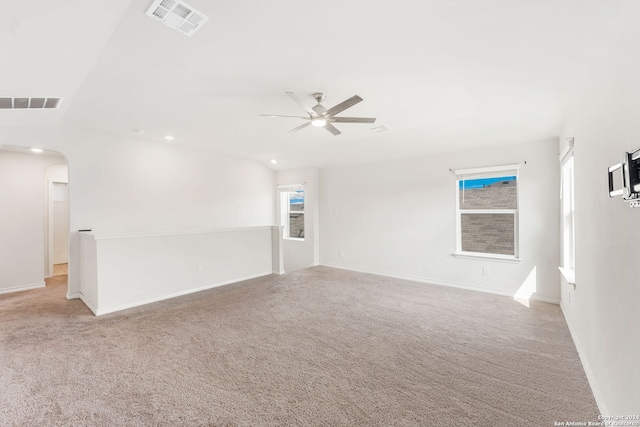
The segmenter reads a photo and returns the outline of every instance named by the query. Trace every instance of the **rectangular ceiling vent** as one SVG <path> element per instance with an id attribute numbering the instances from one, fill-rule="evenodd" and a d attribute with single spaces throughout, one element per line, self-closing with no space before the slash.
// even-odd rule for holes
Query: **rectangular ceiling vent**
<path id="1" fill-rule="evenodd" d="M 0 109 L 55 109 L 59 108 L 62 102 L 62 98 L 58 97 L 0 97 Z"/>
<path id="2" fill-rule="evenodd" d="M 208 17 L 182 1 L 176 0 L 155 0 L 145 14 L 164 23 L 166 25 L 177 30 L 185 35 L 190 36 L 198 30 L 202 25 L 208 21 Z"/>

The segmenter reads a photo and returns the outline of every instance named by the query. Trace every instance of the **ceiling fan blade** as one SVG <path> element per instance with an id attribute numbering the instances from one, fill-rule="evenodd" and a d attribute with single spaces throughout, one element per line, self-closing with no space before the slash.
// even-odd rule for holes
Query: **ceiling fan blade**
<path id="1" fill-rule="evenodd" d="M 375 123 L 376 119 L 377 118 L 369 118 L 349 117 L 332 117 L 331 120 L 332 122 L 343 123 Z"/>
<path id="2" fill-rule="evenodd" d="M 331 108 L 326 111 L 326 115 L 334 115 L 346 109 L 351 107 L 356 104 L 362 101 L 363 99 L 357 95 L 354 96 Z"/>
<path id="3" fill-rule="evenodd" d="M 289 97 L 301 107 L 309 114 L 314 117 L 317 116 L 317 115 L 313 109 L 305 104 L 303 102 L 295 93 L 291 92 L 285 92 Z"/>
<path id="4" fill-rule="evenodd" d="M 260 114 L 260 116 L 267 117 L 278 117 L 295 118 L 299 118 L 309 120 L 309 118 L 308 117 L 300 116 L 281 115 L 267 114 Z"/>
<path id="5" fill-rule="evenodd" d="M 334 126 L 330 123 L 328 121 L 324 127 L 326 129 L 334 135 L 338 135 L 341 134 L 341 131 L 340 131 Z"/>
<path id="6" fill-rule="evenodd" d="M 308 126 L 311 125 L 311 122 L 309 121 L 287 132 L 290 133 L 295 132 Z"/>

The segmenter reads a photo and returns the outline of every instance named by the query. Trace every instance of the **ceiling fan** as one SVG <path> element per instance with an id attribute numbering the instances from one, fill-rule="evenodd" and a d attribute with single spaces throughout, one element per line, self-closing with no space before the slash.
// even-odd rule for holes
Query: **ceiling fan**
<path id="1" fill-rule="evenodd" d="M 372 118 L 348 117 L 336 117 L 337 114 L 349 108 L 362 101 L 362 98 L 356 95 L 328 109 L 321 104 L 326 98 L 325 93 L 312 93 L 318 104 L 311 108 L 292 92 L 285 92 L 291 99 L 304 109 L 309 117 L 299 116 L 261 114 L 261 116 L 272 117 L 277 117 L 300 118 L 307 121 L 303 124 L 289 131 L 289 133 L 297 131 L 311 125 L 318 127 L 323 127 L 334 135 L 338 135 L 342 133 L 332 123 L 374 123 L 376 119 Z"/>

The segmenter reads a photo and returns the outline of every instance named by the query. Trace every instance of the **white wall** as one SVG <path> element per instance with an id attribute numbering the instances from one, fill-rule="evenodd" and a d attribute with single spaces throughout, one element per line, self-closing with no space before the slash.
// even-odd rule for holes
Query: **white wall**
<path id="1" fill-rule="evenodd" d="M 44 286 L 44 278 L 47 274 L 45 255 L 45 244 L 46 186 L 45 172 L 50 165 L 66 162 L 62 157 L 4 151 L 0 152 L 0 293 L 27 289 Z"/>
<path id="2" fill-rule="evenodd" d="M 631 27 L 623 16 L 637 16 L 637 2 L 618 2 L 617 9 L 620 14 L 619 25 L 609 27 L 611 38 L 601 59 L 595 66 L 578 102 L 570 110 L 570 118 L 561 140 L 574 136 L 576 256 L 576 289 L 572 291 L 565 282 L 562 289 L 562 307 L 573 334 L 601 410 L 609 415 L 640 414 L 640 292 L 640 282 L 637 271 L 640 236 L 640 208 L 632 209 L 619 198 L 609 199 L 608 194 L 607 168 L 620 161 L 622 152 L 640 149 L 640 80 L 638 76 L 640 57 L 636 53 L 640 44 L 640 30 L 635 22 Z"/>
<path id="3" fill-rule="evenodd" d="M 181 147 L 165 143 L 155 143 L 131 139 L 114 140 L 85 142 L 68 153 L 69 161 L 74 223 L 103 235 L 172 230 L 224 228 L 259 225 L 273 225 L 273 202 L 272 195 L 274 172 L 255 162 L 219 154 Z"/>
<path id="4" fill-rule="evenodd" d="M 95 314 L 99 315 L 239 281 L 272 273 L 272 226 L 222 230 L 152 235 L 142 235 L 105 238 L 82 232 L 81 241 L 82 255 L 83 299 Z"/>
<path id="5" fill-rule="evenodd" d="M 559 275 L 557 270 L 559 259 L 559 176 L 557 162 L 557 140 L 490 148 L 476 151 L 442 154 L 406 160 L 324 170 L 320 174 L 320 264 L 342 267 L 470 288 L 475 288 L 513 296 L 523 284 L 530 282 L 537 288 L 532 297 L 550 301 L 559 300 Z M 466 259 L 452 257 L 456 247 L 455 178 L 450 169 L 457 169 L 514 164 L 521 164 L 519 180 L 520 255 L 522 262 L 515 264 L 488 260 Z M 482 276 L 482 267 L 490 268 L 490 276 Z"/>
<path id="6" fill-rule="evenodd" d="M 213 229 L 269 225 L 273 225 L 273 199 L 274 173 L 258 163 L 218 154 L 182 148 L 167 144 L 133 140 L 116 140 L 98 143 L 87 141 L 86 145 L 69 153 L 70 164 L 72 229 L 90 229 L 102 236 L 147 232 Z M 73 281 L 74 289 L 78 289 L 77 284 Z"/>
<path id="7" fill-rule="evenodd" d="M 18 146 L 32 146 L 36 144 L 66 154 L 69 163 L 71 250 L 70 257 L 69 296 L 80 296 L 80 254 L 78 229 L 90 229 L 103 236 L 148 232 L 215 229 L 272 225 L 274 220 L 274 172 L 256 162 L 163 142 L 154 142 L 132 137 L 124 137 L 61 125 L 23 128 L 4 128 L 0 130 L 2 139 Z"/>
<path id="8" fill-rule="evenodd" d="M 276 172 L 276 181 L 277 185 L 301 184 L 305 182 L 305 236 L 304 241 L 287 239 L 283 239 L 284 264 L 284 268 L 286 272 L 297 270 L 319 264 L 319 218 L 318 211 L 319 207 L 318 198 L 318 181 L 319 173 L 316 168 L 305 168 L 299 169 Z M 276 212 L 277 218 L 280 218 L 280 204 L 278 203 L 276 207 Z M 279 200 L 279 196 L 276 192 L 276 200 Z"/>

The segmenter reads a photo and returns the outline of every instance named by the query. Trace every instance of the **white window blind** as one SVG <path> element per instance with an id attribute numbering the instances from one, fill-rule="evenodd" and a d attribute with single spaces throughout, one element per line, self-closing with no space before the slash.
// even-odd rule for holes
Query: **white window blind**
<path id="1" fill-rule="evenodd" d="M 303 184 L 293 184 L 279 185 L 277 186 L 278 192 L 292 192 L 302 190 L 304 190 L 305 183 L 301 183 Z"/>
<path id="2" fill-rule="evenodd" d="M 512 175 L 514 176 L 518 174 L 521 165 L 515 164 L 517 165 L 509 165 L 493 167 L 466 169 L 460 169 L 453 171 L 458 180 L 469 180 L 476 179 L 493 178 Z"/>

